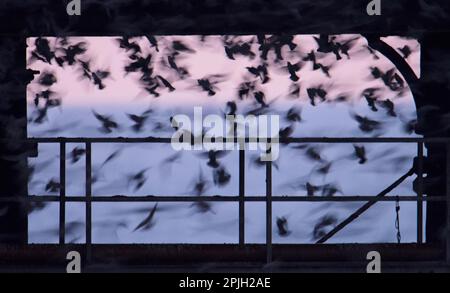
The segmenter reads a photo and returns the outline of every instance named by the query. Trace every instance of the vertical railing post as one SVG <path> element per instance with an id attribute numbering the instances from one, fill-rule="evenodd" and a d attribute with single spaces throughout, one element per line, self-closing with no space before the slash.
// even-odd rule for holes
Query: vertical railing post
<path id="1" fill-rule="evenodd" d="M 242 246 L 245 244 L 245 142 L 240 144 L 239 157 L 239 245 Z"/>
<path id="2" fill-rule="evenodd" d="M 91 143 L 87 141 L 86 146 L 86 164 L 85 168 L 86 172 L 85 182 L 86 186 L 85 185 L 86 207 L 85 213 L 86 219 L 86 236 L 85 234 L 86 240 L 86 258 L 87 262 L 90 262 L 91 258 L 92 231 L 92 156 Z"/>
<path id="3" fill-rule="evenodd" d="M 422 142 L 418 142 L 418 150 L 417 173 L 418 178 L 417 203 L 417 243 L 422 244 L 423 242 L 423 144 Z"/>
<path id="4" fill-rule="evenodd" d="M 267 259 L 266 258 L 267 263 L 272 263 L 272 161 L 267 159 L 266 164 L 266 249 L 267 249 L 266 253 Z M 270 141 L 267 145 L 267 153 L 269 154 L 271 151 L 271 146 Z"/>
<path id="5" fill-rule="evenodd" d="M 446 229 L 445 227 L 446 235 L 446 261 L 450 266 L 450 142 L 447 142 L 446 145 L 446 199 L 446 211 L 447 209 L 446 218 Z"/>
<path id="6" fill-rule="evenodd" d="M 66 193 L 66 142 L 60 142 L 60 166 L 59 175 L 60 179 L 59 188 L 60 193 L 59 206 L 59 244 L 61 245 L 65 244 L 65 219 L 66 213 L 65 211 Z"/>

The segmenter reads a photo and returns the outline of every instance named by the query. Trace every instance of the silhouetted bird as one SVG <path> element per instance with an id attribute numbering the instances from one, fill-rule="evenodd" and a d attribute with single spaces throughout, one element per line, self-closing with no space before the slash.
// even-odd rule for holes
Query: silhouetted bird
<path id="1" fill-rule="evenodd" d="M 387 99 L 385 100 L 379 102 L 379 103 L 383 108 L 387 110 L 387 113 L 389 116 L 396 117 L 397 115 L 394 108 L 395 108 L 394 104 L 391 100 Z"/>
<path id="2" fill-rule="evenodd" d="M 290 122 L 300 122 L 302 121 L 301 114 L 301 108 L 295 107 L 291 107 L 288 111 L 285 117 L 286 120 Z"/>
<path id="3" fill-rule="evenodd" d="M 265 95 L 262 91 L 258 91 L 254 93 L 254 97 L 257 103 L 261 105 L 261 107 L 267 107 L 267 105 L 265 101 Z"/>
<path id="4" fill-rule="evenodd" d="M 293 64 L 289 62 L 287 64 L 287 68 L 290 75 L 290 79 L 293 81 L 298 81 L 299 79 L 299 78 L 296 73 L 300 70 L 301 63 L 300 62 Z"/>
<path id="5" fill-rule="evenodd" d="M 331 184 L 325 184 L 322 189 L 322 196 L 329 197 L 333 196 L 337 193 L 342 193 L 340 189 L 336 185 L 329 183 Z"/>
<path id="6" fill-rule="evenodd" d="M 314 196 L 316 192 L 320 190 L 322 188 L 321 186 L 317 186 L 312 184 L 308 182 L 306 182 L 305 186 L 307 193 L 308 196 Z"/>
<path id="7" fill-rule="evenodd" d="M 369 52 L 373 57 L 375 60 L 379 60 L 381 58 L 377 55 L 376 51 L 369 46 L 364 46 Z"/>
<path id="8" fill-rule="evenodd" d="M 172 42 L 172 49 L 176 51 L 178 51 L 190 53 L 195 53 L 195 50 L 192 49 L 188 46 L 182 42 L 178 40 L 176 40 Z"/>
<path id="9" fill-rule="evenodd" d="M 213 86 L 209 80 L 207 79 L 199 79 L 197 80 L 198 86 L 199 86 L 203 89 L 202 90 L 207 92 L 209 96 L 212 96 L 216 94 L 216 93 L 213 88 Z"/>
<path id="10" fill-rule="evenodd" d="M 336 55 L 336 59 L 340 61 L 341 57 L 339 53 L 339 48 L 334 41 L 335 36 L 330 38 L 328 35 L 322 34 L 318 37 L 320 38 L 314 36 L 313 38 L 314 38 L 318 46 L 317 52 L 328 53 L 333 53 Z"/>
<path id="11" fill-rule="evenodd" d="M 416 131 L 416 130 L 418 123 L 417 119 L 405 120 L 404 118 L 400 117 L 400 119 L 402 122 L 402 128 L 405 133 L 410 134 L 411 134 Z"/>
<path id="12" fill-rule="evenodd" d="M 228 184 L 231 178 L 231 176 L 224 167 L 219 167 L 213 171 L 213 176 L 214 184 L 218 186 L 224 186 Z"/>
<path id="13" fill-rule="evenodd" d="M 233 101 L 228 101 L 226 105 L 228 110 L 226 114 L 227 115 L 236 115 L 237 110 L 237 106 L 235 102 Z"/>
<path id="14" fill-rule="evenodd" d="M 43 72 L 39 79 L 39 84 L 43 86 L 49 87 L 53 85 L 53 84 L 57 82 L 57 80 L 56 76 L 52 73 L 48 72 Z"/>
<path id="15" fill-rule="evenodd" d="M 354 149 L 354 155 L 355 155 L 358 160 L 359 158 L 359 164 L 364 164 L 367 160 L 365 147 L 363 146 L 361 146 L 353 145 Z"/>
<path id="16" fill-rule="evenodd" d="M 268 74 L 267 65 L 265 64 L 254 67 L 246 67 L 246 68 L 250 73 L 259 78 L 263 84 L 268 82 L 270 79 Z"/>
<path id="17" fill-rule="evenodd" d="M 366 99 L 367 103 L 371 110 L 375 112 L 378 111 L 376 104 L 375 104 L 378 98 L 378 97 L 375 96 L 375 92 L 379 89 L 377 88 L 367 88 L 369 89 L 365 89 L 362 94 L 365 99 Z"/>
<path id="18" fill-rule="evenodd" d="M 276 222 L 278 231 L 278 235 L 282 237 L 287 237 L 291 233 L 288 229 L 288 223 L 286 218 L 284 217 L 277 217 Z"/>
<path id="19" fill-rule="evenodd" d="M 20 80 L 22 80 L 26 83 L 24 84 L 29 84 L 30 82 L 34 80 L 34 76 L 40 74 L 40 71 L 31 69 L 26 69 L 26 70 L 23 75 L 22 74 Z"/>
<path id="20" fill-rule="evenodd" d="M 251 58 L 252 60 L 255 56 L 255 55 L 251 50 L 251 46 L 247 43 L 239 44 L 235 44 L 227 43 L 224 47 L 226 55 L 229 59 L 234 60 L 235 60 L 234 55 L 239 54 L 243 56 L 247 56 Z"/>
<path id="21" fill-rule="evenodd" d="M 71 160 L 72 164 L 73 164 L 79 161 L 81 158 L 86 152 L 86 150 L 78 147 L 76 147 L 71 151 L 70 156 Z"/>
<path id="22" fill-rule="evenodd" d="M 175 89 L 170 82 L 166 80 L 166 79 L 159 75 L 157 75 L 156 78 L 158 78 L 166 88 L 168 88 L 170 92 L 174 91 Z"/>
<path id="23" fill-rule="evenodd" d="M 76 59 L 77 55 L 81 55 L 85 53 L 86 52 L 86 48 L 85 47 L 86 43 L 85 42 L 81 42 L 76 44 L 68 46 L 67 48 L 63 48 L 63 50 L 65 54 L 63 58 L 65 59 L 63 60 L 69 64 L 67 65 L 72 65 L 77 61 Z"/>
<path id="24" fill-rule="evenodd" d="M 325 175 L 329 173 L 331 169 L 332 165 L 333 167 L 333 162 L 323 162 L 322 164 L 316 167 L 314 171 L 321 174 Z"/>
<path id="25" fill-rule="evenodd" d="M 107 133 L 111 133 L 112 131 L 112 129 L 116 129 L 119 127 L 118 125 L 111 117 L 102 115 L 94 111 L 92 111 L 96 119 L 101 122 L 102 126 L 101 130 Z"/>
<path id="26" fill-rule="evenodd" d="M 404 59 L 406 59 L 410 56 L 412 52 L 411 48 L 407 45 L 404 46 L 400 48 L 397 49 L 402 53 Z"/>
<path id="27" fill-rule="evenodd" d="M 108 163 L 115 159 L 122 153 L 122 149 L 118 149 L 113 152 L 102 162 L 101 167 L 105 166 Z"/>
<path id="28" fill-rule="evenodd" d="M 61 187 L 60 183 L 53 179 L 52 179 L 46 184 L 45 189 L 45 191 L 50 192 L 57 192 L 59 191 Z"/>
<path id="29" fill-rule="evenodd" d="M 228 151 L 218 150 L 220 151 L 213 150 L 209 150 L 208 152 L 200 154 L 200 156 L 205 157 L 209 158 L 208 159 L 207 165 L 211 167 L 212 168 L 218 168 L 220 164 L 218 160 L 218 158 L 222 158 L 223 157 L 229 153 Z"/>
<path id="30" fill-rule="evenodd" d="M 308 88 L 307 91 L 308 96 L 310 100 L 310 102 L 312 106 L 316 106 L 315 98 L 318 97 L 319 97 L 322 102 L 326 101 L 327 91 L 326 91 L 319 86 L 320 87 L 314 88 Z"/>
<path id="31" fill-rule="evenodd" d="M 372 132 L 381 128 L 381 123 L 375 120 L 370 119 L 366 117 L 361 116 L 353 113 L 352 116 L 354 120 L 358 122 L 359 126 L 359 129 L 364 132 Z"/>
<path id="32" fill-rule="evenodd" d="M 151 47 L 155 48 L 156 51 L 159 52 L 158 42 L 156 38 L 154 36 L 150 35 L 146 35 L 147 40 L 150 42 L 151 46 Z"/>
<path id="33" fill-rule="evenodd" d="M 316 57 L 316 56 L 313 50 L 311 52 L 306 55 L 307 56 L 303 58 L 303 61 L 311 61 L 313 65 L 313 70 L 317 70 L 321 68 L 320 67 L 317 62 Z"/>
<path id="34" fill-rule="evenodd" d="M 329 72 L 331 68 L 331 66 L 326 66 L 322 64 L 318 63 L 318 65 L 321 70 L 326 76 L 330 78 L 331 76 Z"/>
<path id="35" fill-rule="evenodd" d="M 105 87 L 103 80 L 110 76 L 110 72 L 106 71 L 96 70 L 98 71 L 93 72 L 91 76 L 92 76 L 93 83 L 101 90 L 103 90 Z"/>
<path id="36" fill-rule="evenodd" d="M 144 168 L 146 169 L 141 170 L 136 173 L 132 175 L 128 176 L 128 185 L 132 184 L 133 186 L 133 190 L 136 191 L 140 189 L 146 182 L 148 178 L 145 173 L 150 169 L 148 168 Z"/>
<path id="37" fill-rule="evenodd" d="M 195 196 L 201 197 L 201 195 L 205 193 L 208 188 L 208 181 L 203 177 L 203 173 L 201 168 L 197 179 L 194 183 L 194 188 L 193 192 L 197 195 Z M 213 214 L 212 207 L 210 203 L 203 200 L 199 200 L 194 202 L 191 206 L 196 207 L 197 211 L 201 213 L 212 212 Z"/>
<path id="38" fill-rule="evenodd" d="M 150 65 L 152 57 L 152 55 L 148 53 L 147 57 L 139 57 L 124 68 L 127 73 L 132 72 L 140 71 L 143 73 L 151 73 L 151 69 Z"/>
<path id="39" fill-rule="evenodd" d="M 342 54 L 346 55 L 348 59 L 350 59 L 349 50 L 354 47 L 354 42 L 360 38 L 358 37 L 356 38 L 355 38 L 348 40 L 344 42 L 336 42 L 337 47 Z"/>
<path id="40" fill-rule="evenodd" d="M 133 124 L 132 129 L 136 132 L 140 132 L 142 129 L 149 116 L 145 114 L 141 115 L 131 114 L 127 114 L 127 116 L 134 122 L 134 126 Z"/>
<path id="41" fill-rule="evenodd" d="M 290 85 L 289 93 L 289 97 L 295 99 L 300 97 L 300 93 L 301 87 L 296 83 Z"/>
<path id="42" fill-rule="evenodd" d="M 393 91 L 398 91 L 404 88 L 404 80 L 395 72 L 396 70 L 397 69 L 393 68 L 389 70 L 385 73 L 377 67 L 370 67 L 372 76 L 376 79 L 381 79 L 386 86 Z"/>
<path id="43" fill-rule="evenodd" d="M 251 92 L 255 90 L 255 84 L 252 82 L 244 82 L 239 85 L 238 92 L 239 99 L 241 99 L 242 101 L 243 98 L 248 96 Z"/>
<path id="44" fill-rule="evenodd" d="M 137 225 L 133 231 L 134 232 L 138 230 L 148 230 L 154 226 L 155 225 L 154 218 L 158 207 L 158 203 L 156 203 L 152 209 L 150 211 L 147 217 L 141 222 Z"/>
<path id="45" fill-rule="evenodd" d="M 317 240 L 321 238 L 326 235 L 327 231 L 328 230 L 330 226 L 334 226 L 337 222 L 337 220 L 336 216 L 332 215 L 325 215 L 319 219 L 318 223 L 316 223 L 313 229 L 312 236 L 313 240 Z"/>
<path id="46" fill-rule="evenodd" d="M 322 156 L 321 158 L 320 152 L 318 148 L 314 146 L 310 146 L 312 147 L 307 147 L 306 151 L 305 153 L 308 158 L 315 161 L 319 161 L 319 162 L 323 161 Z"/>
<path id="47" fill-rule="evenodd" d="M 250 163 L 254 166 L 258 168 L 266 167 L 266 166 L 268 162 L 262 160 L 260 155 L 252 155 L 250 159 Z M 276 161 L 271 161 L 272 166 L 275 167 L 276 170 L 279 170 L 279 166 Z"/>
<path id="48" fill-rule="evenodd" d="M 175 58 L 176 54 L 172 54 L 167 57 L 168 67 L 176 71 L 180 78 L 182 79 L 184 78 L 189 74 L 186 68 L 181 67 L 176 64 L 176 62 Z M 162 62 L 165 64 L 165 61 Z"/>
<path id="49" fill-rule="evenodd" d="M 150 94 L 157 98 L 158 97 L 161 95 L 155 90 L 160 86 L 157 84 L 151 87 L 145 87 L 144 89 Z"/>
<path id="50" fill-rule="evenodd" d="M 141 48 L 140 47 L 136 42 L 130 42 L 130 38 L 125 36 L 118 39 L 117 40 L 121 49 L 122 47 L 127 52 L 131 50 L 133 55 L 134 54 L 141 52 Z"/>
<path id="51" fill-rule="evenodd" d="M 289 138 L 292 134 L 294 130 L 294 126 L 293 125 L 289 125 L 291 126 L 288 126 L 279 130 L 279 138 L 281 139 L 285 139 Z"/>
<path id="52" fill-rule="evenodd" d="M 64 61 L 60 58 L 56 57 L 54 51 L 51 50 L 48 39 L 39 37 L 40 38 L 36 38 L 35 43 L 36 48 L 32 53 L 32 58 L 40 60 L 47 63 L 51 64 L 51 62 L 55 57 L 55 60 L 59 66 L 62 66 L 63 62 Z"/>

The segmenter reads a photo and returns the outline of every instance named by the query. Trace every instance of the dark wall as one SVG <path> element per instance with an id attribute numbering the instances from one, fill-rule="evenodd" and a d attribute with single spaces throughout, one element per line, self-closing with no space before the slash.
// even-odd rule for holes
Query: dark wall
<path id="1" fill-rule="evenodd" d="M 448 136 L 448 130 L 442 117 L 450 112 L 448 100 L 449 95 L 448 80 L 449 45 L 447 41 L 450 30 L 450 5 L 445 1 L 434 1 L 430 4 L 417 0 L 382 1 L 382 16 L 367 17 L 366 8 L 369 0 L 330 0 L 326 1 L 292 0 L 260 0 L 172 0 L 122 0 L 98 1 L 82 0 L 82 16 L 67 16 L 65 6 L 70 1 L 40 0 L 3 0 L 0 11 L 0 138 L 4 139 L 0 145 L 0 196 L 20 196 L 26 193 L 28 170 L 26 164 L 27 146 L 18 140 L 26 137 L 26 121 L 25 86 L 30 77 L 25 71 L 25 37 L 41 35 L 134 35 L 157 34 L 197 34 L 320 33 L 336 34 L 343 33 L 362 33 L 376 38 L 382 35 L 404 35 L 420 38 L 422 46 L 422 81 L 414 90 L 419 112 L 420 132 L 426 136 Z M 0 242 L 26 242 L 26 209 L 18 204 L 0 204 L 0 213 L 6 209 L 6 214 L 0 217 Z M 438 241 L 444 230 L 445 216 L 445 205 L 436 203 L 428 206 L 427 231 L 429 240 Z M 427 193 L 440 196 L 445 190 L 445 173 L 440 165 L 430 171 L 431 175 L 439 178 Z M 441 145 L 427 145 L 430 157 L 439 160 L 446 155 Z M 430 110 L 429 105 L 437 106 Z"/>

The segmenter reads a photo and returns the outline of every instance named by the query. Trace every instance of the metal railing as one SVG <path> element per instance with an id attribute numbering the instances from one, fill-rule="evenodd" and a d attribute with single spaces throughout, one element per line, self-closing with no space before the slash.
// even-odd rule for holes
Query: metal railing
<path id="1" fill-rule="evenodd" d="M 272 202 L 367 202 L 362 207 L 320 239 L 317 243 L 323 243 L 334 235 L 377 202 L 412 201 L 417 202 L 417 243 L 423 243 L 423 203 L 433 201 L 450 202 L 450 149 L 450 139 L 446 138 L 321 138 L 285 138 L 278 141 L 283 144 L 298 143 L 401 143 L 416 144 L 418 162 L 416 171 L 412 169 L 376 196 L 339 196 L 325 197 L 303 196 L 272 196 L 272 162 L 266 162 L 266 196 L 245 196 L 245 144 L 256 141 L 246 138 L 244 142 L 235 139 L 235 143 L 240 143 L 239 154 L 239 194 L 235 196 L 169 196 L 157 195 L 135 196 L 120 195 L 96 196 L 92 195 L 92 143 L 170 143 L 172 138 L 158 138 L 154 137 L 140 138 L 31 138 L 27 139 L 27 143 L 41 144 L 46 143 L 58 143 L 60 155 L 60 196 L 48 195 L 17 197 L 0 197 L 0 202 L 28 201 L 39 202 L 59 202 L 59 244 L 65 245 L 65 210 L 67 202 L 85 202 L 85 218 L 86 258 L 91 259 L 92 233 L 92 202 L 194 202 L 198 201 L 215 202 L 239 202 L 239 246 L 245 245 L 245 202 L 266 202 L 266 250 L 267 262 L 272 262 Z M 429 197 L 423 195 L 423 171 L 424 143 L 445 144 L 447 153 L 446 166 L 447 177 L 446 186 L 446 195 Z M 66 143 L 84 143 L 86 148 L 85 163 L 85 196 L 74 196 L 66 197 Z M 418 177 L 418 184 L 417 195 L 411 196 L 385 196 L 414 172 Z M 450 262 L 450 233 L 447 233 L 446 260 Z M 447 203 L 447 224 L 450 224 L 450 205 Z M 271 143 L 270 139 L 263 142 Z"/>

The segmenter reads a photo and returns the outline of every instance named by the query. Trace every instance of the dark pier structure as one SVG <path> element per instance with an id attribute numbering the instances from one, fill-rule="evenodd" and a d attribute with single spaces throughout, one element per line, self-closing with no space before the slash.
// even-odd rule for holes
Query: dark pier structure
<path id="1" fill-rule="evenodd" d="M 67 252 L 73 250 L 82 252 L 85 271 L 311 271 L 325 272 L 342 271 L 365 271 L 367 252 L 374 250 L 379 251 L 383 257 L 383 271 L 450 271 L 450 122 L 450 8 L 444 0 L 428 4 L 418 0 L 382 1 L 382 16 L 368 16 L 365 9 L 370 0 L 322 1 L 291 0 L 287 1 L 195 0 L 130 0 L 98 1 L 82 0 L 82 16 L 68 16 L 66 12 L 67 1 L 40 0 L 4 0 L 0 13 L 0 240 L 0 271 L 26 270 L 65 271 Z M 240 196 L 223 198 L 212 197 L 208 200 L 226 200 L 239 202 L 240 218 L 239 245 L 100 245 L 91 243 L 91 204 L 97 201 L 129 201 L 126 197 L 97 198 L 91 195 L 90 145 L 103 139 L 27 139 L 26 98 L 26 85 L 34 76 L 26 70 L 26 38 L 30 36 L 108 36 L 242 34 L 338 34 L 355 33 L 364 35 L 371 47 L 387 57 L 403 75 L 412 91 L 418 112 L 416 132 L 424 136 L 422 140 L 384 140 L 388 142 L 416 143 L 418 156 L 411 164 L 411 175 L 416 177 L 414 184 L 415 195 L 401 199 L 418 203 L 417 244 L 326 244 L 326 239 L 314 245 L 292 245 L 272 244 L 271 233 L 272 229 L 271 212 L 272 202 L 279 200 L 271 195 L 271 164 L 267 164 L 266 197 L 259 198 L 244 197 L 244 174 L 240 173 Z M 65 144 L 73 141 L 85 143 L 88 151 L 86 158 L 86 185 L 87 196 L 66 198 L 62 187 L 60 196 L 30 199 L 27 194 L 28 158 L 36 155 L 38 143 L 59 143 L 61 152 L 65 150 Z M 38 200 L 60 202 L 60 245 L 28 245 L 28 206 Z M 267 208 L 267 243 L 259 245 L 245 244 L 243 225 L 244 205 L 245 201 L 264 201 Z M 69 201 L 85 202 L 86 208 L 86 244 L 79 245 L 64 244 L 65 203 Z M 421 75 L 418 79 L 412 70 L 400 55 L 379 38 L 391 35 L 417 38 L 421 45 Z M 371 205 L 381 200 L 392 200 L 381 193 L 376 197 L 335 197 L 333 201 L 353 200 Z M 148 196 L 133 199 L 137 201 L 195 201 L 196 197 L 186 198 Z M 61 183 L 64 183 L 65 156 L 61 156 Z M 347 138 L 347 142 L 377 142 L 381 141 Z M 245 153 L 240 151 L 240 172 L 244 172 L 243 164 Z M 146 139 L 148 143 L 161 141 L 157 139 Z M 424 227 L 421 220 L 426 211 L 426 219 Z M 105 143 L 118 141 L 105 139 Z M 304 141 L 300 137 L 292 141 Z M 421 237 L 424 230 L 426 241 Z M 293 197 L 298 201 L 307 200 Z"/>

